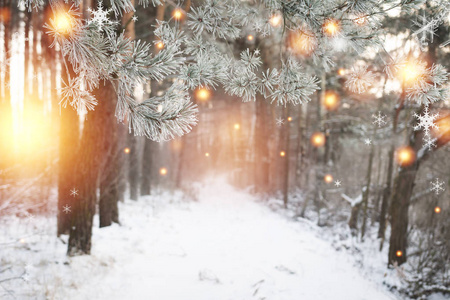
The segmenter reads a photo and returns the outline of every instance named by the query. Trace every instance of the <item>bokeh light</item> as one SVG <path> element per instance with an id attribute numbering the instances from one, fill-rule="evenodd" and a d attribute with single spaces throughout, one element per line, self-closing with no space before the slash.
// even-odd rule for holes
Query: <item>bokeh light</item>
<path id="1" fill-rule="evenodd" d="M 196 90 L 195 95 L 197 100 L 202 101 L 208 101 L 210 99 L 211 95 L 211 91 L 205 88 L 200 88 Z"/>
<path id="2" fill-rule="evenodd" d="M 167 175 L 168 171 L 167 169 L 163 167 L 162 169 L 161 167 L 159 171 L 160 175 L 164 176 Z"/>
<path id="3" fill-rule="evenodd" d="M 176 8 L 173 12 L 172 14 L 174 19 L 176 20 L 180 20 L 182 19 L 184 15 L 184 11 L 180 8 Z"/>
<path id="4" fill-rule="evenodd" d="M 270 25 L 274 27 L 277 27 L 281 25 L 282 19 L 281 15 L 279 14 L 276 14 L 272 15 L 269 21 Z"/>
<path id="5" fill-rule="evenodd" d="M 333 177 L 331 174 L 326 174 L 324 177 L 324 181 L 327 183 L 332 183 L 334 178 Z"/>
<path id="6" fill-rule="evenodd" d="M 340 31 L 341 30 L 339 21 L 332 19 L 328 19 L 324 22 L 323 26 L 323 30 L 325 34 L 331 37 L 333 37 L 337 35 Z"/>
<path id="7" fill-rule="evenodd" d="M 409 166 L 413 164 L 415 160 L 416 156 L 415 152 L 411 147 L 407 146 L 403 147 L 401 147 L 396 150 L 396 155 L 395 155 L 397 163 L 401 166 Z"/>
<path id="8" fill-rule="evenodd" d="M 338 94 L 334 91 L 326 91 L 325 95 L 322 100 L 322 104 L 327 110 L 331 111 L 336 109 L 337 108 L 338 108 L 340 102 L 340 98 Z"/>
<path id="9" fill-rule="evenodd" d="M 320 132 L 316 132 L 312 134 L 310 140 L 311 144 L 315 147 L 321 147 L 325 145 L 325 143 L 326 139 L 324 134 Z"/>

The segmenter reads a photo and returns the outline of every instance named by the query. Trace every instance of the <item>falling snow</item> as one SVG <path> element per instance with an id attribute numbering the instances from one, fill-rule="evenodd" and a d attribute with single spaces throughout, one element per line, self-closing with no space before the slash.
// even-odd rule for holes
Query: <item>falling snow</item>
<path id="1" fill-rule="evenodd" d="M 424 111 L 423 115 L 419 115 L 415 113 L 414 112 L 414 116 L 419 122 L 415 127 L 414 125 L 414 130 L 418 130 L 423 129 L 424 135 L 429 137 L 430 133 L 430 129 L 438 129 L 438 126 L 434 123 L 437 118 L 439 117 L 439 113 L 431 114 L 429 112 L 428 106 L 426 106 L 424 110 Z"/>
<path id="2" fill-rule="evenodd" d="M 70 191 L 70 195 L 74 197 L 77 196 L 78 196 L 78 190 L 74 188 Z"/>
<path id="3" fill-rule="evenodd" d="M 63 208 L 63 212 L 67 214 L 71 212 L 71 206 L 67 205 L 66 204 Z"/>
<path id="4" fill-rule="evenodd" d="M 276 120 L 276 124 L 279 128 L 280 127 L 284 124 L 284 119 L 280 118 L 277 118 Z"/>
<path id="5" fill-rule="evenodd" d="M 95 23 L 95 25 L 97 25 L 99 30 L 103 30 L 102 29 L 105 24 L 111 24 L 112 21 L 108 18 L 108 14 L 112 11 L 110 9 L 106 10 L 103 10 L 103 5 L 102 1 L 98 2 L 97 10 L 94 10 L 88 7 L 88 11 L 94 16 L 89 20 L 89 24 Z"/>
<path id="6" fill-rule="evenodd" d="M 379 110 L 377 114 L 373 114 L 372 117 L 374 119 L 373 124 L 375 124 L 379 127 L 381 127 L 387 123 L 387 116 L 382 114 Z"/>
<path id="7" fill-rule="evenodd" d="M 434 191 L 435 194 L 438 195 L 445 190 L 443 186 L 444 186 L 444 182 L 443 181 L 439 181 L 439 178 L 436 178 L 435 180 L 431 182 L 431 190 Z"/>

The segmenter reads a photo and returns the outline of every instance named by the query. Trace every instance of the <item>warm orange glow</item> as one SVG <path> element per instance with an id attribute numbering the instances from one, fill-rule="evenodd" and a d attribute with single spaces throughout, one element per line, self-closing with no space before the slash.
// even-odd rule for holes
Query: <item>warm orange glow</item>
<path id="1" fill-rule="evenodd" d="M 324 177 L 324 181 L 327 183 L 329 183 L 333 182 L 333 176 L 330 174 L 326 174 Z"/>
<path id="2" fill-rule="evenodd" d="M 180 20 L 182 19 L 184 15 L 184 11 L 180 8 L 176 8 L 173 12 L 173 16 L 176 20 Z"/>
<path id="3" fill-rule="evenodd" d="M 158 41 L 160 42 L 157 42 L 155 46 L 156 46 L 156 48 L 160 50 L 164 48 L 164 43 L 162 41 Z"/>
<path id="4" fill-rule="evenodd" d="M 331 37 L 336 36 L 340 31 L 340 25 L 339 21 L 332 19 L 327 19 L 323 25 L 323 30 L 325 34 Z"/>
<path id="5" fill-rule="evenodd" d="M 52 24 L 57 32 L 61 34 L 67 34 L 71 32 L 73 28 L 74 24 L 74 21 L 72 16 L 68 13 L 64 11 L 60 11 L 55 13 Z"/>
<path id="6" fill-rule="evenodd" d="M 288 117 L 287 119 L 289 123 L 290 122 L 292 121 L 292 117 Z"/>
<path id="7" fill-rule="evenodd" d="M 346 71 L 345 69 L 341 68 L 339 69 L 338 70 L 338 75 L 342 76 L 345 75 Z"/>
<path id="8" fill-rule="evenodd" d="M 254 36 L 250 34 L 248 35 L 247 36 L 247 40 L 250 41 L 254 40 Z"/>
<path id="9" fill-rule="evenodd" d="M 0 124 L 8 120 L 12 123 L 13 127 L 9 134 L 3 137 L 5 140 L 1 141 L 10 145 L 10 152 L 15 158 L 27 157 L 27 161 L 34 162 L 41 162 L 46 156 L 44 150 L 54 145 L 54 136 L 55 132 L 49 119 L 39 108 L 39 103 L 36 98 L 32 98 L 28 107 L 19 115 L 16 117 L 4 116 L 0 110 Z"/>
<path id="10" fill-rule="evenodd" d="M 159 174 L 163 176 L 167 175 L 168 172 L 166 168 L 160 168 L 159 173 L 161 173 Z"/>
<path id="11" fill-rule="evenodd" d="M 206 157 L 209 157 L 210 155 L 207 151 L 205 154 Z"/>
<path id="12" fill-rule="evenodd" d="M 396 159 L 397 163 L 401 166 L 408 166 L 414 163 L 416 155 L 415 156 L 415 152 L 411 147 L 405 146 L 406 147 L 401 147 L 396 150 Z"/>
<path id="13" fill-rule="evenodd" d="M 400 80 L 406 84 L 411 85 L 417 82 L 419 78 L 423 75 L 424 71 L 424 67 L 423 63 L 417 62 L 418 61 L 408 60 L 402 67 L 398 72 L 397 76 L 398 76 Z"/>
<path id="14" fill-rule="evenodd" d="M 441 212 L 441 208 L 437 206 L 436 206 L 434 210 L 436 214 L 437 213 L 440 213 Z"/>
<path id="15" fill-rule="evenodd" d="M 280 154 L 281 157 L 285 157 L 286 154 L 285 151 L 281 151 Z"/>
<path id="16" fill-rule="evenodd" d="M 324 134 L 320 132 L 316 132 L 314 133 L 313 133 L 310 139 L 311 142 L 314 147 L 321 147 L 325 145 L 325 143 L 326 139 Z"/>
<path id="17" fill-rule="evenodd" d="M 436 124 L 437 128 L 433 128 L 432 131 L 432 135 L 439 140 L 440 143 L 445 144 L 450 141 L 450 114 L 448 114 L 448 115 L 434 122 Z"/>
<path id="18" fill-rule="evenodd" d="M 309 56 L 313 53 L 317 45 L 317 40 L 313 33 L 308 31 L 298 31 L 291 33 L 289 37 L 289 43 L 292 50 L 296 54 Z"/>
<path id="19" fill-rule="evenodd" d="M 236 123 L 235 125 L 234 123 L 234 128 L 235 130 L 239 130 L 240 128 L 240 124 Z"/>
<path id="20" fill-rule="evenodd" d="M 272 15 L 269 21 L 269 24 L 270 22 L 271 26 L 276 27 L 280 26 L 280 25 L 282 21 L 282 19 L 281 15 L 277 14 L 273 14 L 275 15 Z"/>
<path id="21" fill-rule="evenodd" d="M 11 15 L 11 11 L 10 11 L 9 7 L 1 7 L 0 10 L 0 22 L 5 24 L 9 22 L 10 20 Z"/>
<path id="22" fill-rule="evenodd" d="M 326 91 L 325 95 L 322 100 L 322 105 L 328 110 L 334 110 L 339 106 L 340 98 L 339 100 L 339 95 L 334 91 Z"/>
<path id="23" fill-rule="evenodd" d="M 399 257 L 403 256 L 403 252 L 399 250 L 397 251 L 396 252 L 396 256 Z"/>
<path id="24" fill-rule="evenodd" d="M 129 154 L 131 150 L 129 150 L 131 149 L 127 147 L 124 149 L 124 153 L 127 154 Z"/>
<path id="25" fill-rule="evenodd" d="M 195 93 L 197 99 L 201 101 L 206 101 L 210 99 L 211 94 L 210 90 L 209 90 L 205 88 L 199 88 Z"/>

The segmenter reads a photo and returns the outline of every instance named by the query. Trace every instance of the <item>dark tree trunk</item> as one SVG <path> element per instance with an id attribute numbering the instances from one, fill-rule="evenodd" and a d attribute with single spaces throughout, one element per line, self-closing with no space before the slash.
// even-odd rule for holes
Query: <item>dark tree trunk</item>
<path id="1" fill-rule="evenodd" d="M 269 139 L 267 129 L 267 104 L 262 96 L 257 98 L 256 105 L 256 119 L 257 125 L 255 129 L 255 159 L 256 163 L 255 172 L 255 185 L 257 193 L 266 194 L 268 193 L 269 183 L 269 156 L 268 141 Z"/>
<path id="2" fill-rule="evenodd" d="M 368 217 L 367 212 L 368 207 L 370 190 L 371 182 L 372 170 L 372 166 L 374 154 L 374 147 L 372 144 L 371 149 L 369 156 L 368 169 L 366 177 L 366 184 L 365 189 L 363 192 L 362 198 L 363 212 L 363 219 L 361 231 L 361 239 L 363 242 L 366 229 L 367 217 Z"/>
<path id="3" fill-rule="evenodd" d="M 71 195 L 71 189 L 76 189 L 74 180 L 73 171 L 77 148 L 79 141 L 79 119 L 75 110 L 71 107 L 64 108 L 61 108 L 59 140 L 59 163 L 58 186 L 58 197 L 57 234 L 58 236 L 62 234 L 69 234 L 71 216 L 64 212 L 64 206 L 69 206 L 73 207 L 74 201 L 78 201 Z M 68 75 L 66 69 L 63 69 L 63 80 L 67 83 Z M 69 64 L 70 77 L 74 77 L 75 75 Z"/>
<path id="4" fill-rule="evenodd" d="M 154 142 L 149 139 L 145 139 L 145 141 L 142 158 L 141 171 L 141 175 L 140 194 L 143 195 L 150 195 L 151 191 L 151 184 L 152 174 L 151 169 L 152 165 L 153 145 Z"/>
<path id="5" fill-rule="evenodd" d="M 286 106 L 284 109 L 284 116 L 286 120 L 286 125 L 284 145 L 285 151 L 284 149 L 285 154 L 284 159 L 283 173 L 284 171 L 283 180 L 283 200 L 284 206 L 286 209 L 288 205 L 289 187 L 289 170 L 290 138 L 290 122 L 287 120 L 288 116 L 288 110 Z"/>
<path id="6" fill-rule="evenodd" d="M 0 153 L 2 153 L 0 160 L 0 169 L 6 168 L 7 164 L 11 164 L 11 160 L 9 146 L 12 136 L 12 113 L 10 87 L 10 73 L 11 65 L 9 64 L 11 56 L 11 43 L 13 28 L 13 17 L 14 19 L 13 11 L 14 1 L 7 0 L 0 2 L 0 9 L 4 10 L 0 17 L 0 22 L 3 23 L 4 29 L 4 59 L 7 64 L 4 73 L 4 97 L 1 97 L 0 102 Z"/>
<path id="7" fill-rule="evenodd" d="M 139 159 L 138 142 L 138 138 L 131 134 L 127 137 L 130 150 L 129 161 L 128 179 L 129 183 L 130 197 L 131 200 L 138 200 L 139 190 Z M 147 141 L 149 139 L 146 139 L 146 143 Z"/>
<path id="8" fill-rule="evenodd" d="M 103 126 L 103 135 L 101 138 L 103 142 L 101 146 L 101 151 L 105 158 L 101 165 L 100 176 L 100 190 L 99 209 L 100 227 L 110 226 L 112 222 L 119 223 L 118 216 L 119 185 L 121 166 L 121 161 L 120 156 L 124 153 L 118 149 L 119 135 L 118 126 L 124 126 L 116 123 L 115 116 L 115 110 L 117 102 L 117 97 L 115 93 L 114 88 L 111 83 L 107 82 L 104 87 L 100 88 L 101 92 L 101 96 L 97 98 L 101 103 L 104 122 L 99 126 Z"/>
<path id="9" fill-rule="evenodd" d="M 99 172 L 103 165 L 105 154 L 105 145 L 109 144 L 108 138 L 111 136 L 111 128 L 116 126 L 116 121 L 114 115 L 115 104 L 110 103 L 116 99 L 114 88 L 110 82 L 106 82 L 92 93 L 98 100 L 98 104 L 94 111 L 90 111 L 84 124 L 83 134 L 77 154 L 74 166 L 75 182 L 75 188 L 78 189 L 78 194 L 75 198 L 71 215 L 71 224 L 68 249 L 68 255 L 90 254 L 93 219 L 95 212 L 96 196 L 97 184 Z M 109 213 L 112 217 L 112 206 Z M 110 202 L 118 200 L 110 198 Z M 112 162 L 108 160 L 107 164 Z M 103 210 L 103 214 L 107 213 Z"/>
<path id="10" fill-rule="evenodd" d="M 383 190 L 381 209 L 379 219 L 379 225 L 378 238 L 381 238 L 380 245 L 380 251 L 382 250 L 384 242 L 387 222 L 387 216 L 391 191 L 392 179 L 393 172 L 394 156 L 394 147 L 392 146 L 388 154 L 389 158 L 387 172 L 386 186 Z"/>
<path id="11" fill-rule="evenodd" d="M 348 224 L 350 229 L 353 236 L 357 236 L 358 230 L 358 216 L 360 211 L 361 203 L 358 203 L 352 207 L 351 214 Z"/>

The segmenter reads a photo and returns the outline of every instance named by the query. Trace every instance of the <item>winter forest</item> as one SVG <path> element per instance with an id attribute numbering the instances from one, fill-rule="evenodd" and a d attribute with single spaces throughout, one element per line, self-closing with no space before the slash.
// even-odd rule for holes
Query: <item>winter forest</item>
<path id="1" fill-rule="evenodd" d="M 7 0 L 0 0 L 0 299 L 274 300 L 319 300 L 450 299 L 450 84 L 447 70 L 450 66 L 450 0 Z"/>

